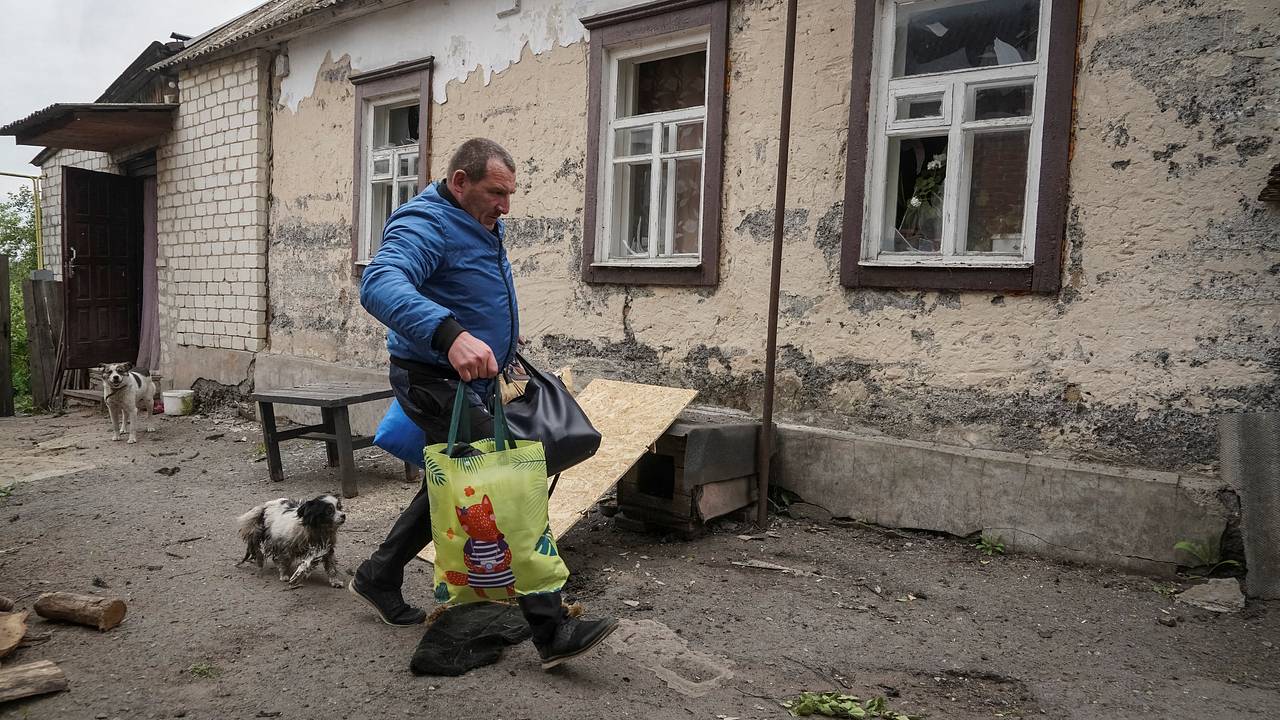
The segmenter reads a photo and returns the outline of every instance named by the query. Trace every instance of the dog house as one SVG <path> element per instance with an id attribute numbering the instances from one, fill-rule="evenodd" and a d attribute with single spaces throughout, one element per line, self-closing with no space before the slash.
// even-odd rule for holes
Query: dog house
<path id="1" fill-rule="evenodd" d="M 615 520 L 619 527 L 636 531 L 673 532 L 688 536 L 696 533 L 706 521 L 752 506 L 758 498 L 756 452 L 759 423 L 723 423 L 684 415 L 672 425 L 619 481 L 617 493 L 618 513 Z"/>

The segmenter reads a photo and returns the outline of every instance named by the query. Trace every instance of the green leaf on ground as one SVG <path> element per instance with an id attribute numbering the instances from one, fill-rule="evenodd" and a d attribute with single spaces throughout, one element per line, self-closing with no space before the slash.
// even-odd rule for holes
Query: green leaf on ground
<path id="1" fill-rule="evenodd" d="M 863 701 L 859 697 L 835 692 L 816 693 L 805 691 L 797 697 L 781 703 L 793 716 L 807 716 L 818 715 L 836 718 L 880 718 L 886 720 L 918 720 L 924 716 L 901 713 L 890 709 L 884 697 L 879 696 Z"/>

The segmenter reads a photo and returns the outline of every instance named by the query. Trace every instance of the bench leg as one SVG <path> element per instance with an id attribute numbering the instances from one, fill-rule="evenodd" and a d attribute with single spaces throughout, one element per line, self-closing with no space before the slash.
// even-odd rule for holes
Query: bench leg
<path id="1" fill-rule="evenodd" d="M 337 442 L 325 442 L 327 453 L 327 462 L 329 467 L 339 467 L 340 459 Z M 333 408 L 321 408 L 323 431 L 330 434 L 335 433 Z"/>
<path id="2" fill-rule="evenodd" d="M 261 420 L 270 476 L 273 481 L 280 482 L 284 479 L 278 441 L 276 437 L 276 423 L 274 413 L 273 404 L 268 402 L 259 402 L 258 406 Z"/>
<path id="3" fill-rule="evenodd" d="M 341 471 L 342 489 L 344 497 L 351 498 L 358 495 L 348 409 L 347 407 L 337 407 L 332 409 L 332 416 Z"/>

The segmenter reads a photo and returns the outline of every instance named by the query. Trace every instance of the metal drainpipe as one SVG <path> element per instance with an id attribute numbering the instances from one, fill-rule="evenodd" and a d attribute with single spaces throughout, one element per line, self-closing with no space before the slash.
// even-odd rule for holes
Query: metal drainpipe
<path id="1" fill-rule="evenodd" d="M 797 0 L 788 0 L 787 7 L 779 143 L 770 285 L 763 414 L 758 446 L 758 489 L 757 524 L 762 528 L 767 527 L 769 477 L 774 440 L 773 405 L 775 390 L 778 315 L 788 161 L 797 10 Z"/>
<path id="2" fill-rule="evenodd" d="M 40 176 L 27 175 L 0 171 L 0 176 L 14 177 L 32 180 L 36 247 L 36 269 L 43 269 L 44 265 L 43 260 L 42 216 L 39 187 Z"/>

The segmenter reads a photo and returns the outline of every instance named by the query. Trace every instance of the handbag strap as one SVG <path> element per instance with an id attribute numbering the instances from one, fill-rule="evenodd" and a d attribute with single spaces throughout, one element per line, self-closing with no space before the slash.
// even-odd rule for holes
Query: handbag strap
<path id="1" fill-rule="evenodd" d="M 460 381 L 457 384 L 457 389 L 451 419 L 446 450 L 446 454 L 452 456 L 461 422 L 467 422 L 469 427 L 469 404 L 466 400 L 466 384 Z"/>
<path id="2" fill-rule="evenodd" d="M 494 423 L 494 432 L 495 448 L 499 451 L 516 448 L 508 425 L 496 378 L 492 385 L 491 402 L 491 412 Z"/>

